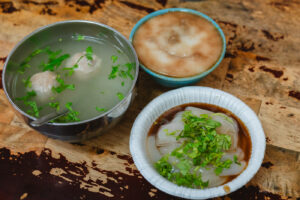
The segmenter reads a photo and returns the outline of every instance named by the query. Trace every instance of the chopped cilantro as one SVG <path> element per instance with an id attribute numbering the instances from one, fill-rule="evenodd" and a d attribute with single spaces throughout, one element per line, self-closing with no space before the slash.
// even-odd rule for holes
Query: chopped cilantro
<path id="1" fill-rule="evenodd" d="M 110 74 L 109 75 L 108 79 L 115 79 L 117 77 L 117 73 L 119 69 L 119 66 L 121 65 L 114 65 L 116 66 L 112 66 L 112 70 Z"/>
<path id="2" fill-rule="evenodd" d="M 112 62 L 114 63 L 118 60 L 118 56 L 112 55 L 111 58 Z"/>
<path id="3" fill-rule="evenodd" d="M 36 117 L 39 117 L 39 111 L 42 109 L 38 107 L 36 102 L 31 100 L 32 98 L 36 96 L 36 92 L 32 90 L 32 91 L 27 92 L 25 96 L 17 98 L 15 99 L 18 101 L 23 101 L 24 105 L 28 106 L 32 109 L 30 110 L 28 110 L 27 113 Z"/>
<path id="4" fill-rule="evenodd" d="M 124 86 L 125 84 L 123 80 L 121 83 L 121 86 Z"/>
<path id="5" fill-rule="evenodd" d="M 71 56 L 68 54 L 64 54 L 60 56 L 59 55 L 61 52 L 61 50 L 54 52 L 53 52 L 49 50 L 48 52 L 47 52 L 49 56 L 48 63 L 44 63 L 42 64 L 43 70 L 44 71 L 53 71 L 58 69 L 64 60 L 65 60 Z M 60 57 L 57 57 L 58 56 Z"/>
<path id="6" fill-rule="evenodd" d="M 108 79 L 114 79 L 118 76 L 123 79 L 127 79 L 127 77 L 128 77 L 133 80 L 134 78 L 134 76 L 132 74 L 133 69 L 135 65 L 135 63 L 127 63 L 124 65 L 120 65 L 120 64 L 112 66 L 112 70 L 110 74 L 109 75 Z M 113 61 L 113 57 L 112 55 L 112 59 Z"/>
<path id="7" fill-rule="evenodd" d="M 93 59 L 93 50 L 91 46 L 90 46 L 86 48 L 86 52 L 85 57 L 86 55 L 87 60 L 92 61 Z"/>
<path id="8" fill-rule="evenodd" d="M 23 79 L 22 82 L 23 82 L 25 87 L 31 88 L 32 86 L 32 82 L 30 80 L 31 76 L 30 75 L 27 79 Z"/>
<path id="9" fill-rule="evenodd" d="M 76 122 L 81 120 L 78 117 L 79 113 L 78 111 L 74 111 L 72 107 L 72 102 L 69 102 L 65 104 L 65 107 L 70 111 L 65 115 L 60 117 L 54 120 L 54 122 L 63 123 L 72 122 Z"/>
<path id="10" fill-rule="evenodd" d="M 60 106 L 59 102 L 50 102 L 48 105 L 53 108 L 55 108 L 57 112 L 60 110 Z"/>
<path id="11" fill-rule="evenodd" d="M 61 38 L 59 38 L 58 41 L 61 42 L 64 40 Z"/>
<path id="12" fill-rule="evenodd" d="M 77 41 L 80 41 L 85 39 L 85 36 L 84 36 L 80 34 L 76 34 L 76 36 L 75 36 Z"/>
<path id="13" fill-rule="evenodd" d="M 58 93 L 60 93 L 66 89 L 74 90 L 75 89 L 75 85 L 73 84 L 65 84 L 63 79 L 60 78 L 60 75 L 57 75 L 56 79 L 59 84 L 60 85 L 56 87 L 52 87 L 52 91 Z"/>
<path id="14" fill-rule="evenodd" d="M 162 130 L 167 134 L 165 135 L 171 136 L 169 135 L 174 135 L 179 131 L 177 130 L 171 132 L 170 133 L 168 129 L 166 129 Z"/>
<path id="15" fill-rule="evenodd" d="M 120 100 L 124 99 L 124 95 L 120 92 L 118 92 L 117 95 L 119 99 Z"/>
<path id="16" fill-rule="evenodd" d="M 81 56 L 72 67 L 66 67 L 62 69 L 64 70 L 68 70 L 68 73 L 65 75 L 71 76 L 74 72 L 77 67 L 78 69 L 78 64 L 83 57 L 84 56 Z"/>
<path id="17" fill-rule="evenodd" d="M 47 47 L 43 49 L 37 49 L 31 53 L 28 57 L 26 57 L 22 63 L 21 63 L 19 68 L 18 71 L 19 73 L 23 74 L 26 70 L 26 68 L 30 68 L 32 66 L 30 65 L 29 64 L 29 63 L 32 59 L 34 57 L 37 55 L 38 55 L 47 51 L 48 49 L 48 47 Z"/>
<path id="18" fill-rule="evenodd" d="M 222 157 L 225 151 L 229 149 L 231 145 L 231 138 L 229 135 L 221 134 L 217 134 L 216 129 L 221 126 L 221 123 L 212 119 L 209 115 L 205 114 L 198 116 L 192 114 L 191 111 L 185 111 L 182 116 L 182 120 L 184 123 L 184 128 L 176 137 L 177 140 L 184 139 L 180 146 L 172 151 L 171 154 L 167 154 L 154 164 L 154 166 L 160 174 L 169 180 L 177 184 L 177 185 L 195 188 L 203 188 L 207 187 L 209 183 L 208 181 L 204 182 L 201 177 L 200 168 L 214 167 L 214 171 L 217 176 L 224 170 L 230 167 L 233 161 L 229 159 L 225 160 L 221 160 Z M 170 132 L 167 128 L 165 131 L 167 135 L 174 136 L 177 131 Z M 176 158 L 175 162 L 171 164 L 169 160 L 170 155 Z M 238 159 L 234 158 L 234 163 Z"/>
<path id="19" fill-rule="evenodd" d="M 96 106 L 96 110 L 99 112 L 106 112 L 108 110 L 105 108 L 100 108 Z"/>
<path id="20" fill-rule="evenodd" d="M 238 157 L 235 155 L 234 156 L 234 163 L 240 165 L 242 164 L 238 161 Z"/>

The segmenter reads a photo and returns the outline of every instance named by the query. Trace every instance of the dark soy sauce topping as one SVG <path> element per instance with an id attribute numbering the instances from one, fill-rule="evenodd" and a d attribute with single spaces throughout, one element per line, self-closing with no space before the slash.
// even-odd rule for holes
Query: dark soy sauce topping
<path id="1" fill-rule="evenodd" d="M 218 106 L 204 103 L 190 103 L 186 104 L 183 104 L 172 108 L 164 112 L 153 124 L 148 133 L 148 136 L 157 134 L 159 129 L 162 125 L 166 124 L 172 121 L 175 116 L 178 112 L 183 111 L 188 107 L 195 107 L 208 110 L 217 113 L 223 113 L 230 117 L 231 117 L 237 121 L 238 126 L 239 130 L 238 137 L 238 146 L 243 150 L 244 154 L 245 154 L 244 159 L 246 162 L 246 168 L 249 161 L 251 154 L 252 145 L 251 143 L 251 139 L 247 128 L 242 121 L 231 112 L 225 109 Z M 233 176 L 228 176 L 227 182 L 231 181 L 233 179 L 239 175 L 235 175 Z"/>

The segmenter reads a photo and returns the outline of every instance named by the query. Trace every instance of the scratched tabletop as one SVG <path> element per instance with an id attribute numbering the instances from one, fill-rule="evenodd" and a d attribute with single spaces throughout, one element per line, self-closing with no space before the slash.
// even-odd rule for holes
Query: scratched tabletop
<path id="1" fill-rule="evenodd" d="M 247 200 L 260 199 L 272 200 L 287 199 L 300 200 L 300 5 L 300 0 L 211 0 L 189 1 L 157 0 L 125 1 L 109 0 L 51 0 L 47 1 L 37 0 L 0 0 L 0 75 L 7 56 L 18 41 L 37 28 L 57 21 L 79 19 L 95 21 L 106 24 L 116 29 L 128 38 L 131 30 L 137 21 L 146 15 L 156 10 L 173 7 L 182 7 L 195 9 L 212 17 L 221 27 L 226 35 L 227 49 L 225 58 L 216 70 L 195 85 L 217 88 L 228 92 L 240 98 L 256 112 L 262 122 L 266 137 L 267 146 L 264 161 L 256 176 L 245 186 L 237 191 L 219 199 Z M 148 183 L 137 170 L 130 156 L 129 145 L 130 130 L 136 117 L 146 104 L 159 95 L 169 90 L 157 84 L 145 73 L 141 70 L 137 85 L 138 95 L 120 123 L 115 128 L 96 138 L 80 143 L 72 144 L 48 138 L 31 129 L 18 118 L 9 104 L 1 85 L 0 94 L 0 200 L 16 200 L 20 199 L 41 200 L 125 199 L 134 200 L 159 199 L 177 199 L 158 190 Z"/>

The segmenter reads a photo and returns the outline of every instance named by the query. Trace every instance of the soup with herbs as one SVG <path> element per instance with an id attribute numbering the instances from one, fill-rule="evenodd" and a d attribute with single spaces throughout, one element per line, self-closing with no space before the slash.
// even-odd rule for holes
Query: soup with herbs
<path id="1" fill-rule="evenodd" d="M 140 26 L 136 32 L 133 39 L 133 46 L 135 47 L 139 60 L 144 66 L 157 73 L 172 77 L 188 77 L 197 75 L 211 68 L 218 60 L 221 54 L 223 46 L 222 38 L 219 32 L 211 22 L 198 15 L 184 12 L 170 12 L 152 18 Z"/>
<path id="2" fill-rule="evenodd" d="M 250 157 L 251 151 L 251 141 L 246 127 L 239 119 L 230 112 L 222 108 L 210 104 L 194 103 L 190 103 L 175 107 L 167 111 L 156 120 L 150 129 L 147 142 L 147 147 L 150 158 L 159 174 L 166 178 L 170 181 L 179 185 L 194 188 L 203 188 L 219 186 L 230 181 L 239 175 L 246 167 Z"/>
<path id="3" fill-rule="evenodd" d="M 122 100 L 129 91 L 134 80 L 136 63 L 132 63 L 127 55 L 120 49 L 109 41 L 104 39 L 93 37 L 86 37 L 78 34 L 69 37 L 61 38 L 57 41 L 50 41 L 47 46 L 43 46 L 24 56 L 23 60 L 18 65 L 18 72 L 15 77 L 14 86 L 14 98 L 17 105 L 28 114 L 35 117 L 41 117 L 51 112 L 58 111 L 65 108 L 69 110 L 67 114 L 53 121 L 62 123 L 80 121 L 90 119 L 99 115 L 109 110 Z"/>

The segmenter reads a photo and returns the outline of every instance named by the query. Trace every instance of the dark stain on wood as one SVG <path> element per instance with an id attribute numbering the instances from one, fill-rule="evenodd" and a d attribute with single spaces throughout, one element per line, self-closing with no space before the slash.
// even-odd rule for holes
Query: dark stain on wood
<path id="1" fill-rule="evenodd" d="M 117 157 L 120 159 L 125 160 L 129 163 L 128 164 L 132 165 L 134 163 L 131 157 L 127 155 L 119 155 L 118 153 Z"/>
<path id="2" fill-rule="evenodd" d="M 236 55 L 229 52 L 226 52 L 225 54 L 225 58 L 235 58 L 236 56 Z"/>
<path id="3" fill-rule="evenodd" d="M 73 145 L 84 146 L 85 146 L 85 144 L 78 142 L 76 143 L 72 143 Z"/>
<path id="4" fill-rule="evenodd" d="M 40 13 L 40 14 L 45 15 L 46 14 L 54 16 L 58 13 L 53 12 L 53 10 L 49 8 L 43 8 Z"/>
<path id="5" fill-rule="evenodd" d="M 250 72 L 254 72 L 254 68 L 256 67 L 251 66 L 253 67 L 249 67 L 248 69 Z"/>
<path id="6" fill-rule="evenodd" d="M 130 175 L 117 171 L 109 171 L 98 168 L 101 164 L 93 162 L 90 167 L 86 162 L 69 162 L 66 157 L 59 153 L 59 158 L 54 158 L 50 149 L 44 149 L 39 156 L 33 151 L 22 154 L 20 153 L 14 155 L 5 147 L 0 150 L 0 193 L 1 199 L 10 200 L 19 199 L 22 194 L 27 193 L 31 200 L 41 200 L 66 199 L 70 200 L 85 199 L 122 199 L 134 199 L 138 197 L 142 199 L 150 199 L 149 193 L 153 188 L 140 174 L 136 169 L 129 170 L 134 175 Z M 108 177 L 107 181 L 86 179 L 86 176 L 91 168 Z M 154 197 L 158 199 L 179 199 L 158 191 Z M 92 192 L 87 189 L 93 186 L 101 186 L 97 192 Z M 55 170 L 64 172 L 59 175 L 54 175 L 53 172 Z M 111 193 L 114 197 L 108 197 L 103 193 Z M 88 187 L 81 187 L 83 182 Z M 33 171 L 38 171 L 38 174 L 34 174 Z M 137 186 L 140 189 L 136 190 Z"/>
<path id="7" fill-rule="evenodd" d="M 54 1 L 39 2 L 30 0 L 23 0 L 23 3 L 26 4 L 30 4 L 38 6 L 44 6 L 40 12 L 41 15 L 47 15 L 45 14 L 53 16 L 57 14 L 58 13 L 56 13 L 50 8 L 49 7 L 49 6 L 58 5 L 58 2 Z"/>
<path id="8" fill-rule="evenodd" d="M 272 73 L 274 76 L 274 77 L 279 78 L 283 75 L 283 71 L 279 70 L 277 70 L 271 69 L 263 65 L 264 66 L 260 66 L 260 68 L 258 68 L 266 72 Z"/>
<path id="9" fill-rule="evenodd" d="M 232 82 L 234 77 L 233 76 L 232 74 L 228 73 L 226 74 L 226 78 L 225 78 L 227 81 Z"/>
<path id="10" fill-rule="evenodd" d="M 99 154 L 103 154 L 104 153 L 104 149 L 103 149 L 96 147 L 96 153 Z"/>
<path id="11" fill-rule="evenodd" d="M 289 96 L 290 96 L 299 100 L 300 100 L 300 92 L 296 91 L 289 91 Z"/>
<path id="12" fill-rule="evenodd" d="M 273 103 L 271 102 L 265 102 L 266 105 L 273 105 Z"/>
<path id="13" fill-rule="evenodd" d="M 269 61 L 272 59 L 265 57 L 261 56 L 257 56 L 254 58 L 258 61 Z"/>
<path id="14" fill-rule="evenodd" d="M 282 79 L 285 81 L 289 80 L 288 79 L 288 77 Z"/>
<path id="15" fill-rule="evenodd" d="M 284 106 L 279 107 L 282 109 L 286 109 L 286 107 Z"/>
<path id="16" fill-rule="evenodd" d="M 291 117 L 296 116 L 292 113 L 291 113 L 286 116 Z"/>
<path id="17" fill-rule="evenodd" d="M 122 1 L 120 2 L 127 6 L 134 9 L 146 11 L 148 13 L 154 12 L 155 10 L 155 9 L 147 7 L 137 4 L 130 2 L 124 1 Z"/>
<path id="18" fill-rule="evenodd" d="M 39 2 L 31 0 L 23 0 L 23 3 L 26 4 L 32 4 L 40 6 L 43 5 L 43 6 L 58 5 L 58 2 L 54 1 Z"/>
<path id="19" fill-rule="evenodd" d="M 262 30 L 262 32 L 266 38 L 270 40 L 277 41 L 281 39 L 284 39 L 284 36 L 283 35 L 279 36 L 275 37 L 277 36 L 272 35 L 269 31 L 265 30 Z"/>
<path id="20" fill-rule="evenodd" d="M 237 49 L 245 52 L 253 51 L 255 48 L 254 43 L 249 41 L 245 42 L 241 42 L 237 47 Z"/>
<path id="21" fill-rule="evenodd" d="M 3 63 L 6 61 L 7 57 L 0 57 L 0 62 L 4 62 Z"/>
<path id="22" fill-rule="evenodd" d="M 0 197 L 7 200 L 19 199 L 22 194 L 27 193 L 31 200 L 38 200 L 67 199 L 71 200 L 80 199 L 134 199 L 138 197 L 141 199 L 181 199 L 166 194 L 160 191 L 155 192 L 155 197 L 150 197 L 149 193 L 153 187 L 141 175 L 137 170 L 130 168 L 125 169 L 134 175 L 130 175 L 117 171 L 109 171 L 98 168 L 101 164 L 94 162 L 90 166 L 85 162 L 70 162 L 64 155 L 60 154 L 54 158 L 50 149 L 44 149 L 39 156 L 33 151 L 22 153 L 12 154 L 7 148 L 0 148 Z M 255 199 L 262 200 L 266 198 L 274 200 L 281 200 L 281 196 L 267 192 L 261 192 L 258 187 L 254 186 L 244 187 L 237 191 L 228 195 L 233 200 L 251 200 Z M 90 168 L 108 177 L 107 181 L 86 179 L 88 173 Z M 81 187 L 82 183 L 93 186 L 101 186 L 98 192 L 90 192 L 87 187 Z M 119 158 L 132 162 L 131 157 L 126 155 L 118 155 Z M 50 172 L 57 169 L 64 171 L 59 176 L 55 175 Z M 104 193 L 112 193 L 114 197 L 108 197 Z M 38 174 L 34 174 L 33 171 L 38 171 Z M 221 197 L 224 199 L 228 197 Z"/>
<path id="23" fill-rule="evenodd" d="M 156 2 L 157 2 L 163 6 L 165 6 L 167 2 L 167 0 L 156 0 Z"/>
<path id="24" fill-rule="evenodd" d="M 235 192 L 232 193 L 227 196 L 234 200 L 255 200 L 264 200 L 268 199 L 273 200 L 284 200 L 284 198 L 279 195 L 264 191 L 260 191 L 260 188 L 257 186 L 251 186 L 245 187 L 245 186 Z M 224 200 L 227 198 L 225 197 L 223 197 Z"/>
<path id="25" fill-rule="evenodd" d="M 5 2 L 0 2 L 0 8 L 2 9 L 2 13 L 6 13 L 8 14 L 19 11 L 20 10 L 15 7 L 14 6 L 13 2 L 7 1 L 3 1 Z"/>
<path id="26" fill-rule="evenodd" d="M 2 82 L 2 69 L 0 69 L 0 89 L 4 88 L 3 87 Z"/>
<path id="27" fill-rule="evenodd" d="M 102 4 L 106 3 L 105 2 L 105 0 L 95 0 L 90 3 L 89 1 L 85 0 L 65 0 L 65 3 L 70 7 L 74 7 L 74 5 L 69 3 L 74 3 L 76 5 L 80 7 L 88 7 L 89 10 L 87 11 L 91 14 L 92 14 L 97 10 L 102 8 Z M 76 10 L 77 12 L 81 10 L 80 8 L 76 8 Z"/>
<path id="28" fill-rule="evenodd" d="M 261 163 L 263 164 L 261 166 L 268 169 L 274 165 L 273 163 L 268 161 L 268 162 Z"/>

